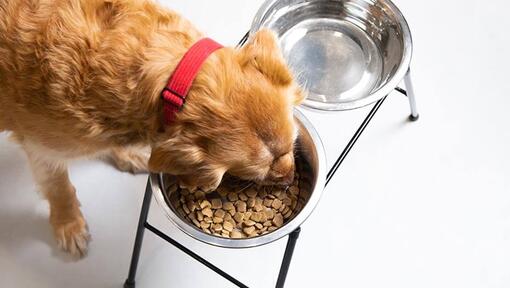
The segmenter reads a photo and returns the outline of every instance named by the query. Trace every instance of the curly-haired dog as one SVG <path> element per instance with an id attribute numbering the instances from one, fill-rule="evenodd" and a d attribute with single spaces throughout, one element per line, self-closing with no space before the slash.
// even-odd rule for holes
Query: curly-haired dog
<path id="1" fill-rule="evenodd" d="M 38 186 L 50 203 L 50 221 L 59 245 L 74 255 L 84 255 L 88 240 L 87 224 L 80 210 L 74 187 L 69 180 L 66 163 L 69 159 L 87 156 L 107 156 L 119 169 L 136 172 L 148 170 L 165 172 L 178 176 L 184 185 L 210 190 L 217 187 L 225 173 L 264 183 L 285 183 L 292 180 L 294 167 L 293 146 L 297 131 L 293 119 L 292 107 L 303 99 L 303 95 L 285 64 L 272 33 L 266 30 L 259 31 L 243 48 L 223 48 L 213 53 L 204 63 L 188 94 L 186 105 L 176 116 L 175 122 L 166 127 L 161 124 L 162 108 L 161 91 L 182 56 L 202 35 L 186 19 L 149 1 L 139 0 L 0 0 L 0 131 L 8 129 L 26 152 Z M 139 147 L 152 148 L 149 160 Z"/>

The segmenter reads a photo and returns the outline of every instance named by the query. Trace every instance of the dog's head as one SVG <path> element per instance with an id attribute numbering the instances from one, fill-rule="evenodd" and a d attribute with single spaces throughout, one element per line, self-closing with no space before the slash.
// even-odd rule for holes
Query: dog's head
<path id="1" fill-rule="evenodd" d="M 282 56 L 273 33 L 268 30 L 261 30 L 255 34 L 247 44 L 239 49 L 224 48 L 214 53 L 215 57 L 204 64 L 201 72 L 195 80 L 188 102 L 182 111 L 178 113 L 175 125 L 172 129 L 172 135 L 155 144 L 149 163 L 151 170 L 160 171 L 179 176 L 187 186 L 197 186 L 207 190 L 216 189 L 225 172 L 243 179 L 250 180 L 263 184 L 290 184 L 294 176 L 294 143 L 298 132 L 293 116 L 293 106 L 301 102 L 304 97 L 304 93 L 295 82 Z"/>

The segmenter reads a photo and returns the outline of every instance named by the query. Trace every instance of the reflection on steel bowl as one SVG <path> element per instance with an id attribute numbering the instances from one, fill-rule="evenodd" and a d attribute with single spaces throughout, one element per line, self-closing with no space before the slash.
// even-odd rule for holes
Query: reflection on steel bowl
<path id="1" fill-rule="evenodd" d="M 309 107 L 325 110 L 345 110 L 357 108 L 370 104 L 389 94 L 400 82 L 409 68 L 412 51 L 412 42 L 409 28 L 403 16 L 394 4 L 387 0 L 268 0 L 262 5 L 253 22 L 250 33 L 253 35 L 259 29 L 266 27 L 276 32 L 285 58 L 302 86 L 309 92 L 304 104 Z"/>

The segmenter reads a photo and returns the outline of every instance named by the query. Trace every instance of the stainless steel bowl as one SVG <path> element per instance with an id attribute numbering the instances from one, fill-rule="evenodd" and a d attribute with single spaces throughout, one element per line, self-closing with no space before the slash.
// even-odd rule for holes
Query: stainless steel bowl
<path id="1" fill-rule="evenodd" d="M 312 212 L 319 200 L 325 185 L 326 169 L 325 155 L 321 140 L 312 125 L 301 112 L 295 110 L 295 117 L 299 130 L 299 134 L 296 146 L 297 160 L 301 168 L 300 174 L 302 178 L 308 178 L 305 184 L 300 187 L 300 197 L 304 204 L 302 209 L 292 218 L 281 227 L 274 231 L 264 235 L 251 238 L 239 239 L 231 239 L 214 236 L 206 233 L 196 227 L 177 212 L 177 208 L 174 201 L 164 192 L 172 183 L 171 178 L 161 174 L 151 174 L 151 182 L 153 194 L 155 198 L 169 219 L 181 230 L 192 237 L 198 240 L 212 245 L 229 248 L 245 248 L 263 245 L 279 239 L 289 234 L 301 225 Z"/>
<path id="2" fill-rule="evenodd" d="M 401 81 L 409 67 L 412 51 L 412 43 L 410 31 L 404 17 L 394 4 L 387 0 L 267 0 L 256 15 L 250 31 L 251 35 L 263 27 L 269 28 L 277 33 L 284 56 L 300 83 L 309 93 L 304 105 L 323 110 L 345 110 L 357 108 L 370 104 L 389 94 Z"/>

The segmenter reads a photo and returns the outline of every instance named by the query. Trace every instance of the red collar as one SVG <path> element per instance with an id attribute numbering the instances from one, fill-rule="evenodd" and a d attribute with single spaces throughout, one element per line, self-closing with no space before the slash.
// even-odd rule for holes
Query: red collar
<path id="1" fill-rule="evenodd" d="M 170 77 L 167 84 L 161 93 L 161 96 L 164 101 L 164 124 L 167 125 L 171 124 L 175 119 L 175 114 L 182 109 L 185 102 L 185 99 L 191 87 L 192 83 L 199 71 L 202 65 L 210 54 L 223 47 L 222 45 L 209 38 L 203 38 L 194 44 L 185 54 Z"/>

